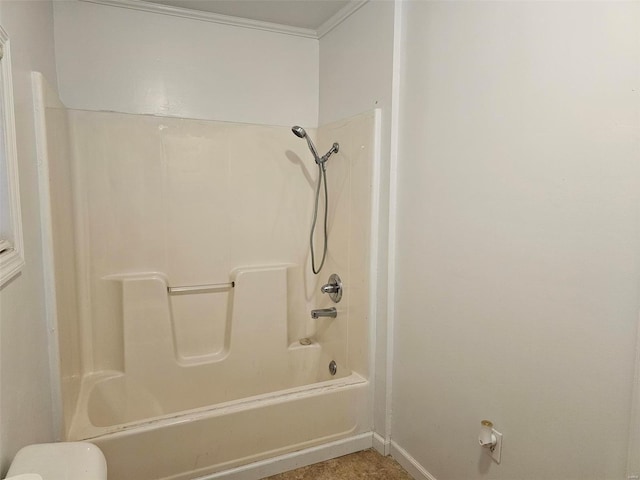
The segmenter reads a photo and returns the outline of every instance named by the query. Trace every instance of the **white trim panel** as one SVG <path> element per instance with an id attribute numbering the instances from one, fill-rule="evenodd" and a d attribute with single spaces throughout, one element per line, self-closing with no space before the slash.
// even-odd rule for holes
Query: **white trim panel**
<path id="1" fill-rule="evenodd" d="M 373 434 L 369 432 L 310 448 L 268 459 L 210 475 L 199 477 L 195 480 L 257 480 L 274 475 L 324 461 L 371 448 Z"/>
<path id="2" fill-rule="evenodd" d="M 640 477 L 640 323 L 639 321 L 637 333 L 635 374 L 633 388 L 629 442 L 628 450 L 627 473 L 627 477 L 629 480 Z"/>
<path id="3" fill-rule="evenodd" d="M 0 50 L 2 54 L 0 64 L 0 74 L 2 78 L 2 87 L 0 93 L 2 97 L 4 132 L 4 137 L 2 141 L 5 159 L 7 196 L 9 204 L 9 213 L 11 220 L 11 248 L 4 253 L 0 255 L 0 288 L 20 271 L 25 264 L 19 187 L 18 164 L 16 145 L 16 139 L 11 61 L 10 42 L 9 37 L 5 30 L 0 25 Z"/>
<path id="4" fill-rule="evenodd" d="M 370 237 L 369 280 L 369 347 L 368 360 L 370 372 L 369 376 L 372 386 L 370 390 L 371 420 L 372 430 L 375 429 L 374 420 L 376 388 L 376 370 L 380 367 L 376 363 L 376 346 L 377 326 L 379 321 L 377 300 L 378 282 L 378 264 L 380 253 L 379 238 L 380 234 L 381 200 L 381 167 L 382 111 L 379 107 L 374 110 L 374 156 L 372 169 L 371 188 Z"/>
<path id="5" fill-rule="evenodd" d="M 405 450 L 399 446 L 396 442 L 391 441 L 390 455 L 416 480 L 438 480 L 431 474 Z"/>
<path id="6" fill-rule="evenodd" d="M 51 200 L 49 180 L 49 162 L 47 132 L 45 112 L 45 80 L 40 72 L 31 72 L 31 77 L 34 107 L 34 116 L 37 160 L 41 226 L 45 299 L 45 310 L 48 334 L 51 385 L 54 434 L 56 440 L 63 440 L 62 395 L 60 376 L 60 362 L 59 347 L 57 339 L 58 332 L 57 303 L 54 257 L 53 228 L 51 210 Z"/>
<path id="7" fill-rule="evenodd" d="M 377 433 L 373 433 L 373 447 L 376 451 L 382 455 L 386 456 L 390 455 L 390 441 L 386 439 Z"/>
<path id="8" fill-rule="evenodd" d="M 392 88 L 390 142 L 389 191 L 389 206 L 387 284 L 388 299 L 387 304 L 386 380 L 385 417 L 384 433 L 386 443 L 390 442 L 392 433 L 394 352 L 396 297 L 395 289 L 396 285 L 397 230 L 398 200 L 398 178 L 399 152 L 401 84 L 402 62 L 402 50 L 403 2 L 395 2 L 394 9 L 394 38 L 392 72 Z"/>

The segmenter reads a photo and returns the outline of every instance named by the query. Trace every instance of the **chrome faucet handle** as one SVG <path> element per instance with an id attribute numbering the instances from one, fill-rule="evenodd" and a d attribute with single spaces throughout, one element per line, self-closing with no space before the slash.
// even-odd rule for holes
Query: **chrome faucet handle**
<path id="1" fill-rule="evenodd" d="M 322 294 L 323 293 L 334 293 L 336 292 L 341 288 L 337 285 L 328 283 L 321 287 Z"/>
<path id="2" fill-rule="evenodd" d="M 324 294 L 328 294 L 333 302 L 336 303 L 340 302 L 343 293 L 342 286 L 342 282 L 339 276 L 334 273 L 329 278 L 328 283 L 322 286 L 320 290 Z"/>

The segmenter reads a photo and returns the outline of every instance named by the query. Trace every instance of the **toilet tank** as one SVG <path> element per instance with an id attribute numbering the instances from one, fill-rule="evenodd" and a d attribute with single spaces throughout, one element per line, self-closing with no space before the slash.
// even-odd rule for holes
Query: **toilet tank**
<path id="1" fill-rule="evenodd" d="M 8 471 L 7 478 L 21 474 L 34 473 L 39 474 L 43 480 L 107 480 L 107 467 L 105 458 L 99 447 L 87 442 L 61 442 L 59 443 L 37 444 L 24 447 L 17 453 Z"/>

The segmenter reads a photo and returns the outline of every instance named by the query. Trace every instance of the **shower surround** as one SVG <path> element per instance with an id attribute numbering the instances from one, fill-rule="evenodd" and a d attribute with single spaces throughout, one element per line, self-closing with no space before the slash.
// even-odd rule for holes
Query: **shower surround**
<path id="1" fill-rule="evenodd" d="M 326 266 L 318 277 L 310 273 L 308 246 L 316 167 L 305 145 L 292 135 L 289 127 L 254 125 L 114 113 L 67 110 L 48 90 L 42 78 L 34 74 L 34 92 L 39 99 L 42 218 L 50 220 L 50 275 L 67 281 L 54 283 L 50 313 L 59 359 L 61 437 L 66 440 L 88 439 L 101 447 L 108 459 L 110 479 L 134 478 L 141 480 L 215 478 L 218 472 L 333 441 L 352 442 L 350 449 L 364 448 L 371 443 L 370 365 L 370 246 L 377 116 L 375 111 L 309 131 L 321 148 L 340 141 L 341 150 L 326 163 L 329 192 L 329 248 Z M 334 306 L 319 288 L 333 271 L 341 275 L 346 289 L 336 318 L 310 319 L 310 309 Z M 332 377 L 327 365 L 335 359 L 339 372 Z M 301 345 L 301 338 L 311 338 L 311 345 Z"/>

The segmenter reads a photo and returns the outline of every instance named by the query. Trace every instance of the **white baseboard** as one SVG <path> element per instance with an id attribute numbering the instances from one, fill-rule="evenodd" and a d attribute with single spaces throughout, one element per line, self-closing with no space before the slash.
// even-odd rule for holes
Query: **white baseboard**
<path id="1" fill-rule="evenodd" d="M 384 438 L 380 435 L 376 433 L 373 433 L 373 448 L 381 454 L 385 456 L 390 455 L 390 441 Z"/>
<path id="2" fill-rule="evenodd" d="M 200 477 L 196 480 L 259 480 L 263 478 L 352 453 L 368 449 L 373 446 L 373 433 L 366 433 L 321 445 L 279 456 L 213 474 Z"/>
<path id="3" fill-rule="evenodd" d="M 416 480 L 436 480 L 436 478 L 432 475 L 413 457 L 396 443 L 391 441 L 390 449 L 392 457 Z"/>

